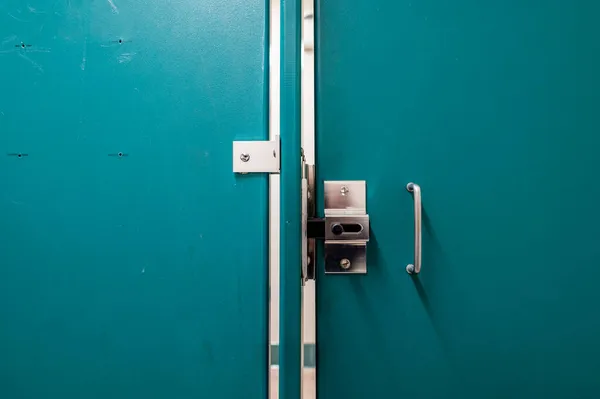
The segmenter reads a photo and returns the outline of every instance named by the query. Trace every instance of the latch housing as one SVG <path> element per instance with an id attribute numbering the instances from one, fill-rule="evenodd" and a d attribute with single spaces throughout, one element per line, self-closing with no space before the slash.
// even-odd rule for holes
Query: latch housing
<path id="1" fill-rule="evenodd" d="M 367 244 L 369 240 L 369 217 L 366 211 L 366 181 L 326 181 L 324 185 L 325 207 L 324 232 L 325 243 L 325 274 L 332 274 L 363 274 L 367 272 Z"/>

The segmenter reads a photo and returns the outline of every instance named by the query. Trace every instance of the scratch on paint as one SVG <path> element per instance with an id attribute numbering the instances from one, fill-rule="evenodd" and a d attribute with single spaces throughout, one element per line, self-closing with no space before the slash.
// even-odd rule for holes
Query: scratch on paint
<path id="1" fill-rule="evenodd" d="M 27 61 L 36 69 L 42 73 L 44 73 L 44 69 L 38 64 L 34 61 L 32 60 L 28 57 L 23 54 L 20 53 L 17 55 Z"/>
<path id="2" fill-rule="evenodd" d="M 26 52 L 31 53 L 50 53 L 52 49 L 48 48 L 28 48 L 26 51 Z M 20 51 L 20 49 L 16 49 L 19 51 Z"/>
<path id="3" fill-rule="evenodd" d="M 4 38 L 1 43 L 1 46 L 3 46 L 9 43 L 14 42 L 17 37 L 16 35 L 11 35 Z"/>
<path id="4" fill-rule="evenodd" d="M 111 8 L 113 13 L 118 14 L 119 14 L 119 12 L 118 8 L 112 0 L 107 0 Z"/>
<path id="5" fill-rule="evenodd" d="M 14 48 L 16 49 L 4 50 L 0 50 L 0 54 L 17 53 L 50 53 L 50 49 L 43 48 L 35 49 L 30 49 Z"/>
<path id="6" fill-rule="evenodd" d="M 86 36 L 84 44 L 83 51 L 82 61 L 80 67 L 82 71 L 84 71 L 86 66 L 86 64 L 87 58 L 86 60 L 87 52 L 87 38 Z"/>
<path id="7" fill-rule="evenodd" d="M 20 22 L 30 22 L 19 18 L 15 16 L 9 12 L 10 13 L 7 13 L 9 16 L 16 20 Z"/>
<path id="8" fill-rule="evenodd" d="M 27 5 L 28 10 L 32 13 L 35 14 L 45 14 L 45 12 L 41 11 L 39 11 L 35 8 L 30 5 Z"/>
<path id="9" fill-rule="evenodd" d="M 119 56 L 118 59 L 117 58 L 119 64 L 123 64 L 131 62 L 131 61 L 136 53 L 135 52 L 133 53 L 124 53 Z"/>

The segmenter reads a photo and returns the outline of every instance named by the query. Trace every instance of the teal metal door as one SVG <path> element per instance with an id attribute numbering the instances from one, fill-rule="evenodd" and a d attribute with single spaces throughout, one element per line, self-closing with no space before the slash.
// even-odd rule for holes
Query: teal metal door
<path id="1" fill-rule="evenodd" d="M 263 140 L 268 137 L 267 34 L 267 3 L 263 1 L 196 1 L 186 2 L 134 0 L 24 1 L 8 0 L 0 7 L 0 398 L 267 398 L 268 342 L 267 176 L 259 175 L 235 176 L 232 172 L 232 140 Z"/>
<path id="2" fill-rule="evenodd" d="M 366 180 L 371 231 L 365 275 L 325 275 L 322 264 L 317 279 L 317 381 L 319 398 L 600 398 L 600 288 L 600 187 L 598 183 L 600 136 L 600 88 L 599 3 L 590 1 L 503 1 L 330 0 L 318 2 L 317 23 L 317 176 L 321 194 L 324 180 Z M 410 276 L 404 269 L 414 258 L 414 199 L 405 187 L 411 181 L 422 188 L 422 268 L 419 276 Z"/>

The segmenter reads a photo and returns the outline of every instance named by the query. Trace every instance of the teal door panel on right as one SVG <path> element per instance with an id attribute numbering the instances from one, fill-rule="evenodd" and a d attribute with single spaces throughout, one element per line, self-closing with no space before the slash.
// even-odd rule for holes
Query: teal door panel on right
<path id="1" fill-rule="evenodd" d="M 600 3 L 591 1 L 505 1 L 325 0 L 316 2 L 316 117 L 318 190 L 328 180 L 366 180 L 371 231 L 365 275 L 328 275 L 321 264 L 317 281 L 317 381 L 319 398 L 456 398 L 471 399 L 544 398 L 600 398 L 600 156 L 600 43 Z M 414 259 L 414 198 L 405 188 L 410 181 L 422 186 L 423 265 L 420 276 L 409 276 L 404 269 Z"/>
<path id="2" fill-rule="evenodd" d="M 0 5 L 0 399 L 142 399 L 238 398 L 265 399 L 268 394 L 268 186 L 267 175 L 233 175 L 231 146 L 234 140 L 265 140 L 268 136 L 268 9 L 266 1 L 48 0 L 4 0 Z"/>

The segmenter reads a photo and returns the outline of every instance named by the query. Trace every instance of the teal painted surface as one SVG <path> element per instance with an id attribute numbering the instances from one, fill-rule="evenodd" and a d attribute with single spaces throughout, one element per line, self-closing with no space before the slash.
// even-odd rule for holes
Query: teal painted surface
<path id="1" fill-rule="evenodd" d="M 301 357 L 302 333 L 301 316 L 302 302 L 301 261 L 301 123 L 301 56 L 302 2 L 298 0 L 282 0 L 281 5 L 281 65 L 281 90 L 280 88 L 281 121 L 280 125 L 282 162 L 281 167 L 281 204 L 280 235 L 281 249 L 280 274 L 280 339 L 279 362 L 280 367 L 279 392 L 279 399 L 300 399 L 302 358 Z"/>
<path id="2" fill-rule="evenodd" d="M 4 1 L 0 7 L 0 265 L 0 398 L 29 398 L 263 398 L 267 397 L 268 325 L 267 176 L 234 176 L 231 164 L 231 141 L 268 138 L 266 1 L 226 1 L 179 2 L 115 1 Z M 5 154 L 28 153 L 22 158 Z M 128 156 L 108 156 L 122 152 Z"/>
<path id="3" fill-rule="evenodd" d="M 353 1 L 319 1 L 317 13 L 317 171 L 319 180 L 366 179 L 372 232 L 368 250 L 368 274 L 364 276 L 327 276 L 320 270 L 318 285 L 317 383 L 319 398 L 600 398 L 600 320 L 598 316 L 600 273 L 600 187 L 598 183 L 600 135 L 600 86 L 599 3 L 588 1 Z M 404 267 L 413 260 L 413 199 L 404 186 L 412 181 L 421 185 L 423 196 L 423 270 L 418 279 L 408 276 Z"/>

